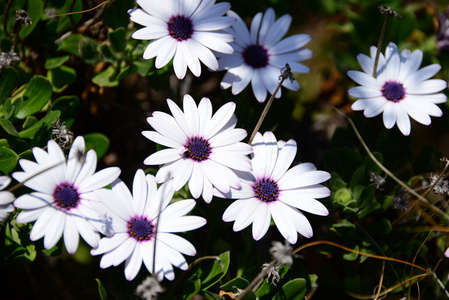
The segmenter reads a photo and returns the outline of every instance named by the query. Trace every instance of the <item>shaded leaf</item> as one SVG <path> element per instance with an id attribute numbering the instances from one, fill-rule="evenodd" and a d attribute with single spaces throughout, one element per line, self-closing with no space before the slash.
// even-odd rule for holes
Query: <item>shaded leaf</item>
<path id="1" fill-rule="evenodd" d="M 80 100 L 75 96 L 63 96 L 55 100 L 50 109 L 54 111 L 55 110 L 59 110 L 61 113 L 60 117 L 61 121 L 66 122 L 66 126 L 70 128 L 74 122 L 80 110 Z"/>
<path id="2" fill-rule="evenodd" d="M 79 45 L 79 51 L 80 55 L 84 62 L 93 65 L 97 63 L 100 59 L 100 55 L 97 49 L 98 45 L 94 40 L 88 37 L 84 37 L 80 40 Z"/>
<path id="3" fill-rule="evenodd" d="M 14 151 L 7 147 L 2 146 L 1 148 L 0 146 L 0 171 L 1 171 L 7 174 L 11 172 L 15 167 L 17 164 L 19 157 Z"/>
<path id="4" fill-rule="evenodd" d="M 64 51 L 77 56 L 79 57 L 80 56 L 80 52 L 79 51 L 78 46 L 80 42 L 83 38 L 83 34 L 72 34 L 66 38 L 61 41 L 58 46 L 58 51 Z"/>
<path id="5" fill-rule="evenodd" d="M 86 150 L 93 149 L 94 149 L 97 155 L 97 158 L 100 159 L 107 151 L 109 147 L 109 140 L 105 135 L 98 133 L 92 133 L 83 136 L 85 141 L 86 146 Z"/>
<path id="6" fill-rule="evenodd" d="M 19 111 L 16 115 L 17 118 L 22 119 L 28 116 L 40 111 L 50 100 L 52 93 L 52 86 L 50 82 L 46 78 L 42 76 L 34 76 L 29 83 L 25 91 L 24 96 L 25 101 Z"/>
<path id="7" fill-rule="evenodd" d="M 30 127 L 24 130 L 23 130 L 19 133 L 20 137 L 25 138 L 33 138 L 36 133 L 40 128 L 44 126 L 48 129 L 50 128 L 52 123 L 56 122 L 60 114 L 60 111 L 49 111 L 46 116 L 34 124 Z"/>
<path id="8" fill-rule="evenodd" d="M 273 300 L 299 300 L 303 299 L 307 291 L 306 282 L 306 280 L 302 278 L 298 278 L 290 281 L 283 285 L 283 286 L 279 292 L 273 297 Z"/>
<path id="9" fill-rule="evenodd" d="M 215 260 L 210 271 L 206 277 L 203 281 L 203 289 L 206 290 L 213 285 L 219 281 L 227 272 L 229 267 L 230 261 L 230 252 L 228 251 L 219 255 L 220 260 Z"/>
<path id="10" fill-rule="evenodd" d="M 126 32 L 124 28 L 120 27 L 115 30 L 108 33 L 108 38 L 110 42 L 113 49 L 114 50 L 118 52 L 123 52 L 125 49 L 125 36 Z"/>
<path id="11" fill-rule="evenodd" d="M 97 281 L 98 287 L 98 292 L 101 300 L 106 300 L 107 298 L 107 293 L 101 281 L 99 280 L 101 279 L 96 278 L 95 280 Z"/>
<path id="12" fill-rule="evenodd" d="M 0 126 L 9 134 L 13 136 L 19 136 L 19 134 L 12 123 L 8 120 L 2 119 L 0 119 Z"/>
<path id="13" fill-rule="evenodd" d="M 49 79 L 53 86 L 53 91 L 56 92 L 60 92 L 62 91 L 75 81 L 76 77 L 76 72 L 73 68 L 66 66 L 62 66 L 48 70 L 47 75 L 48 79 Z"/>
<path id="14" fill-rule="evenodd" d="M 32 22 L 29 26 L 22 25 L 19 34 L 20 38 L 23 39 L 29 35 L 34 29 L 37 25 L 42 14 L 43 10 L 43 4 L 41 0 L 29 0 L 28 2 L 27 13 Z"/>
<path id="15" fill-rule="evenodd" d="M 71 57 L 68 55 L 64 56 L 51 58 L 48 58 L 45 63 L 45 67 L 47 70 L 52 69 L 59 67 L 65 63 Z"/>
<path id="16" fill-rule="evenodd" d="M 3 103 L 3 100 L 11 95 L 11 94 L 17 86 L 19 78 L 19 74 L 13 67 L 9 67 L 5 69 L 1 72 L 0 79 L 0 103 Z"/>

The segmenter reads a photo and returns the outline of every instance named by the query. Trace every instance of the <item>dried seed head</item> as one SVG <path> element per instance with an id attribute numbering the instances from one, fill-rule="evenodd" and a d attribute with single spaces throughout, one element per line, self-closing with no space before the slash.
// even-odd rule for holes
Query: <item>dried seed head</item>
<path id="1" fill-rule="evenodd" d="M 430 179 L 430 186 L 433 186 L 433 191 L 435 194 L 446 195 L 448 194 L 449 190 L 449 182 L 446 180 L 439 179 L 439 177 L 437 176 L 432 176 Z"/>
<path id="2" fill-rule="evenodd" d="M 27 26 L 32 24 L 32 20 L 29 17 L 26 11 L 22 9 L 20 9 L 16 11 L 16 22 L 20 24 L 23 24 Z"/>
<path id="3" fill-rule="evenodd" d="M 69 130 L 67 129 L 66 124 L 65 122 L 59 123 L 59 119 L 54 123 L 52 125 L 52 133 L 51 138 L 56 141 L 63 150 L 68 149 L 71 145 L 73 141 L 73 133 Z"/>
<path id="4" fill-rule="evenodd" d="M 269 250 L 274 260 L 275 260 L 282 265 L 292 265 L 293 263 L 293 258 L 296 257 L 293 253 L 293 249 L 291 245 L 286 240 L 284 245 L 283 243 L 277 241 L 273 241 L 272 244 L 273 245 Z"/>
<path id="5" fill-rule="evenodd" d="M 382 189 L 382 187 L 385 183 L 386 181 L 386 177 L 387 176 L 383 177 L 376 173 L 372 171 L 369 171 L 370 178 L 370 182 L 372 182 L 376 183 L 376 189 Z"/>
<path id="6" fill-rule="evenodd" d="M 142 299 L 147 300 L 154 300 L 158 298 L 158 294 L 159 294 L 165 291 L 164 289 L 156 278 L 152 276 L 148 276 L 142 283 L 138 285 L 135 291 L 136 295 L 141 297 Z"/>
<path id="7" fill-rule="evenodd" d="M 379 5 L 378 7 L 379 11 L 381 14 L 385 14 L 393 17 L 402 18 L 402 16 L 396 12 L 390 7 L 387 7 L 383 5 Z"/>
<path id="8" fill-rule="evenodd" d="M 10 48 L 12 49 L 8 52 L 1 52 L 0 55 L 0 71 L 5 68 L 6 68 L 12 64 L 14 62 L 20 61 L 20 58 L 18 54 L 13 51 L 13 48 Z"/>

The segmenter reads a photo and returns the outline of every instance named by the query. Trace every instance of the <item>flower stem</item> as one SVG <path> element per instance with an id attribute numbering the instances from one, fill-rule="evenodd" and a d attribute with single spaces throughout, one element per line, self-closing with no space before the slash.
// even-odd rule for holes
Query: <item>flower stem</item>
<path id="1" fill-rule="evenodd" d="M 382 5 L 381 4 L 378 8 L 380 13 L 385 15 L 383 24 L 381 32 L 379 38 L 377 46 L 377 50 L 375 59 L 374 64 L 373 73 L 372 75 L 375 79 L 377 76 L 377 69 L 379 57 L 383 42 L 386 29 L 387 22 L 389 16 L 397 17 L 398 18 L 402 18 L 402 16 L 397 13 L 390 7 L 386 7 Z"/>
<path id="2" fill-rule="evenodd" d="M 274 100 L 275 96 L 281 87 L 283 83 L 287 78 L 293 81 L 294 77 L 292 73 L 291 74 L 291 69 L 289 65 L 287 63 L 285 67 L 281 69 L 281 74 L 279 77 L 279 83 L 275 90 L 272 94 L 267 103 L 249 139 L 248 143 L 250 146 L 256 134 L 260 128 Z"/>

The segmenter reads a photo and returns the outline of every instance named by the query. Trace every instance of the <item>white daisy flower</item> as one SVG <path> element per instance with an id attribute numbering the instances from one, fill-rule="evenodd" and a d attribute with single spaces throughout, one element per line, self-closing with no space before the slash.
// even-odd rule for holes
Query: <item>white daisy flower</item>
<path id="1" fill-rule="evenodd" d="M 155 269 L 155 274 L 160 282 L 165 277 L 170 280 L 174 279 L 173 265 L 185 271 L 189 267 L 181 254 L 194 256 L 196 251 L 193 245 L 183 238 L 173 234 L 175 232 L 183 232 L 193 230 L 202 226 L 207 222 L 204 218 L 196 216 L 184 216 L 195 207 L 196 202 L 191 199 L 178 201 L 169 205 L 174 193 L 171 180 L 158 188 L 154 176 L 144 174 L 143 170 L 138 170 L 134 178 L 132 195 L 124 183 L 118 180 L 112 186 L 112 190 L 103 189 L 95 192 L 98 197 L 109 210 L 109 216 L 112 220 L 112 230 L 116 233 L 111 237 L 105 237 L 101 239 L 98 248 L 90 250 L 92 255 L 104 254 L 100 262 L 100 267 L 105 268 L 118 265 L 125 261 L 125 276 L 127 280 L 133 280 L 138 273 L 143 262 L 150 273 Z"/>
<path id="2" fill-rule="evenodd" d="M 234 231 L 239 231 L 252 224 L 252 233 L 255 240 L 261 239 L 267 232 L 272 217 L 280 232 L 289 243 L 295 244 L 297 240 L 297 232 L 306 237 L 311 238 L 314 232 L 308 220 L 300 210 L 322 216 L 328 215 L 328 211 L 325 206 L 315 199 L 330 196 L 329 189 L 319 184 L 330 178 L 330 174 L 326 172 L 317 170 L 312 163 L 302 163 L 287 170 L 295 158 L 297 147 L 295 140 L 283 141 L 277 141 L 272 132 L 266 132 L 263 136 L 257 132 L 252 145 L 254 153 L 252 160 L 253 171 L 249 173 L 240 172 L 240 176 L 243 186 L 239 189 L 233 189 L 228 193 L 221 193 L 215 190 L 215 196 L 224 198 L 239 199 L 231 204 L 224 212 L 223 217 L 224 222 L 236 221 L 233 226 Z"/>
<path id="3" fill-rule="evenodd" d="M 232 53 L 234 49 L 228 44 L 233 41 L 233 36 L 223 31 L 235 22 L 234 18 L 223 16 L 230 8 L 230 4 L 226 2 L 215 4 L 215 0 L 136 0 L 143 9 L 133 9 L 128 11 L 133 21 L 145 27 L 133 33 L 132 38 L 143 40 L 155 40 L 147 46 L 143 56 L 144 60 L 156 57 L 155 68 L 162 68 L 174 57 L 173 65 L 176 76 L 181 79 L 185 77 L 187 66 L 196 77 L 200 76 L 201 72 L 200 60 L 208 67 L 213 70 L 219 69 L 217 59 L 211 50 L 223 53 Z"/>
<path id="4" fill-rule="evenodd" d="M 287 63 L 290 65 L 292 72 L 301 73 L 307 73 L 311 70 L 298 62 L 308 59 L 312 57 L 312 52 L 308 49 L 300 49 L 311 40 L 311 36 L 307 34 L 299 34 L 291 36 L 281 41 L 281 40 L 288 30 L 292 19 L 291 15 L 284 15 L 275 22 L 275 11 L 270 7 L 264 14 L 260 13 L 256 14 L 252 21 L 250 32 L 240 17 L 234 11 L 229 11 L 227 15 L 237 19 L 237 21 L 228 31 L 234 35 L 236 41 L 231 44 L 234 49 L 234 53 L 230 55 L 219 55 L 219 62 L 220 70 L 228 70 L 221 83 L 221 88 L 226 89 L 232 86 L 232 93 L 235 95 L 240 93 L 251 81 L 254 94 L 256 98 L 259 102 L 264 102 L 267 96 L 267 91 L 273 94 L 279 82 L 280 71 Z M 297 81 L 284 80 L 283 86 L 294 91 L 298 91 L 300 87 Z M 276 98 L 281 97 L 281 89 L 279 89 Z"/>
<path id="5" fill-rule="evenodd" d="M 8 176 L 0 176 L 0 222 L 2 222 L 6 220 L 11 212 L 14 211 L 14 207 L 13 207 L 12 203 L 15 199 L 13 194 L 11 192 L 7 191 L 1 191 L 4 189 L 10 184 L 11 180 Z"/>
<path id="6" fill-rule="evenodd" d="M 231 187 L 240 188 L 240 181 L 234 170 L 247 172 L 252 170 L 250 160 L 248 156 L 252 150 L 248 144 L 239 142 L 247 136 L 245 129 L 235 129 L 237 120 L 234 115 L 235 103 L 230 102 L 222 106 L 212 117 L 212 106 L 209 98 L 203 98 L 197 106 L 191 95 L 185 95 L 183 102 L 184 113 L 171 99 L 166 100 L 174 117 L 162 112 L 154 112 L 151 117 L 147 118 L 148 123 L 157 131 L 145 131 L 141 133 L 149 139 L 168 148 L 157 152 L 145 159 L 144 164 L 149 165 L 163 165 L 156 175 L 156 182 L 161 183 L 173 178 L 173 184 L 175 191 L 181 189 L 187 181 L 192 196 L 196 199 L 202 195 L 203 199 L 208 203 L 212 200 L 214 187 L 224 193 L 228 193 Z"/>
<path id="7" fill-rule="evenodd" d="M 95 173 L 97 158 L 95 151 L 90 149 L 84 157 L 85 145 L 84 139 L 80 136 L 74 142 L 70 151 L 67 161 L 62 150 L 55 141 L 51 140 L 47 143 L 48 152 L 36 147 L 33 151 L 36 163 L 22 158 L 19 162 L 24 172 L 15 172 L 12 176 L 19 182 L 25 181 L 24 185 L 36 191 L 19 197 L 14 203 L 17 208 L 22 209 L 17 218 L 18 223 L 25 223 L 36 221 L 31 231 L 30 240 L 35 241 L 43 237 L 45 249 L 51 249 L 64 235 L 64 241 L 67 251 L 72 254 L 76 251 L 79 243 L 79 234 L 91 247 L 97 247 L 100 237 L 90 222 L 95 222 L 96 213 L 89 207 L 89 201 L 95 199 L 93 191 L 109 184 L 119 176 L 121 170 L 116 167 L 107 168 Z"/>
<path id="8" fill-rule="evenodd" d="M 412 51 L 405 50 L 400 53 L 397 47 L 393 42 L 387 46 L 385 56 L 380 54 L 377 70 L 376 78 L 372 77 L 377 47 L 371 46 L 371 58 L 363 54 L 358 55 L 358 60 L 364 72 L 356 71 L 349 71 L 348 76 L 361 85 L 348 90 L 349 95 L 360 98 L 351 105 L 353 110 L 364 110 L 365 117 L 373 117 L 383 113 L 383 121 L 386 128 L 390 129 L 397 123 L 399 129 L 406 136 L 410 134 L 411 128 L 410 117 L 422 124 L 427 125 L 431 124 L 431 116 L 438 117 L 442 116 L 442 111 L 436 104 L 447 102 L 447 97 L 442 93 L 438 93 L 447 87 L 446 81 L 438 79 L 429 79 L 439 71 L 441 66 L 437 64 L 430 65 L 420 69 L 423 53 L 419 50 Z"/>

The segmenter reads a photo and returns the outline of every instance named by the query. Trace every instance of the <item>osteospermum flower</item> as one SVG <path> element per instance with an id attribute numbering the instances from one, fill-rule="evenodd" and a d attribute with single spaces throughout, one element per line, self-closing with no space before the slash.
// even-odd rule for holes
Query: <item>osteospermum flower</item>
<path id="1" fill-rule="evenodd" d="M 281 40 L 288 30 L 292 19 L 290 15 L 284 15 L 275 22 L 275 13 L 273 9 L 269 8 L 264 14 L 260 13 L 256 14 L 252 21 L 250 32 L 241 18 L 234 11 L 229 11 L 227 15 L 237 19 L 237 21 L 228 31 L 234 35 L 236 41 L 231 44 L 234 49 L 234 53 L 230 55 L 220 55 L 219 60 L 220 70 L 228 70 L 221 83 L 221 87 L 226 89 L 232 86 L 232 93 L 235 95 L 240 93 L 251 81 L 254 94 L 256 98 L 259 102 L 264 102 L 267 96 L 267 91 L 273 94 L 278 84 L 278 79 L 280 74 L 280 70 L 288 63 L 290 65 L 292 72 L 301 73 L 307 73 L 311 70 L 298 62 L 308 59 L 312 57 L 312 52 L 308 49 L 300 49 L 311 40 L 311 36 L 307 34 L 299 34 L 291 36 L 281 41 Z M 300 87 L 296 81 L 284 80 L 283 86 L 292 90 L 298 91 Z M 280 88 L 276 95 L 278 99 L 281 95 Z"/>
<path id="2" fill-rule="evenodd" d="M 233 227 L 234 231 L 239 231 L 252 224 L 252 235 L 255 240 L 261 239 L 268 230 L 272 217 L 280 232 L 288 242 L 295 244 L 297 240 L 297 232 L 306 237 L 312 237 L 313 231 L 309 222 L 300 210 L 323 216 L 328 215 L 328 211 L 325 206 L 315 199 L 330 196 L 329 189 L 319 184 L 330 178 L 330 173 L 316 170 L 314 164 L 308 163 L 299 164 L 288 170 L 296 155 L 297 147 L 295 140 L 283 141 L 277 141 L 273 133 L 267 132 L 263 135 L 257 133 L 252 144 L 254 154 L 252 160 L 253 171 L 249 173 L 239 173 L 243 186 L 239 189 L 233 189 L 228 193 L 222 193 L 215 191 L 216 196 L 226 198 L 237 199 L 224 211 L 223 218 L 225 222 L 235 221 Z"/>
<path id="3" fill-rule="evenodd" d="M 63 152 L 56 142 L 52 140 L 47 143 L 48 152 L 36 147 L 32 150 L 36 163 L 22 158 L 19 162 L 24 172 L 16 172 L 12 175 L 18 182 L 25 182 L 24 185 L 36 191 L 19 197 L 14 203 L 17 208 L 22 209 L 16 220 L 20 223 L 25 223 L 36 221 L 31 231 L 30 240 L 35 241 L 43 237 L 46 250 L 52 248 L 60 239 L 63 234 L 66 248 L 69 253 L 74 253 L 77 249 L 79 242 L 79 234 L 91 247 L 97 247 L 100 237 L 91 223 L 98 221 L 96 212 L 90 208 L 89 201 L 95 199 L 93 191 L 109 184 L 119 176 L 121 170 L 116 167 L 107 168 L 95 173 L 97 158 L 95 151 L 90 149 L 84 157 L 85 143 L 83 137 L 79 137 L 73 142 L 67 161 Z"/>
<path id="4" fill-rule="evenodd" d="M 232 35 L 222 31 L 236 21 L 234 18 L 223 16 L 230 8 L 230 4 L 226 2 L 215 4 L 215 0 L 136 0 L 143 9 L 134 9 L 127 11 L 131 16 L 131 20 L 146 27 L 135 31 L 131 37 L 137 39 L 154 41 L 148 45 L 143 56 L 145 60 L 156 57 L 155 68 L 162 68 L 174 57 L 173 65 L 176 76 L 180 79 L 184 78 L 188 67 L 196 77 L 200 76 L 201 72 L 200 60 L 208 67 L 213 70 L 218 70 L 218 62 L 211 50 L 223 53 L 232 53 L 233 49 L 228 43 L 233 41 Z"/>
<path id="5" fill-rule="evenodd" d="M 108 218 L 112 219 L 111 226 L 115 234 L 111 237 L 105 237 L 101 239 L 98 248 L 90 250 L 92 255 L 104 254 L 101 259 L 100 264 L 101 268 L 120 265 L 125 260 L 125 276 L 127 280 L 133 280 L 138 273 L 143 262 L 150 273 L 154 270 L 158 280 L 162 280 L 164 276 L 170 280 L 174 280 L 173 265 L 185 271 L 188 266 L 181 253 L 192 256 L 196 254 L 196 250 L 192 244 L 183 238 L 171 233 L 188 231 L 199 228 L 207 222 L 204 218 L 196 216 L 185 216 L 197 203 L 193 200 L 182 200 L 169 205 L 174 193 L 171 180 L 157 188 L 154 176 L 144 174 L 143 170 L 138 170 L 134 178 L 132 195 L 124 183 L 119 180 L 112 185 L 112 190 L 103 189 L 95 192 L 98 197 L 109 210 Z"/>
<path id="6" fill-rule="evenodd" d="M 373 117 L 383 113 L 383 121 L 386 128 L 390 129 L 397 123 L 400 130 L 406 136 L 410 134 L 411 128 L 410 117 L 422 124 L 427 125 L 431 123 L 430 116 L 438 117 L 442 116 L 442 111 L 436 104 L 446 102 L 447 98 L 443 93 L 437 93 L 447 87 L 446 81 L 438 79 L 429 79 L 441 69 L 440 65 L 435 64 L 419 69 L 422 59 L 422 51 L 416 50 L 412 52 L 405 50 L 400 53 L 395 43 L 390 43 L 387 47 L 385 55 L 380 55 L 375 79 L 372 75 L 377 47 L 371 47 L 371 58 L 363 54 L 358 55 L 358 60 L 364 72 L 356 71 L 349 71 L 348 76 L 362 86 L 352 88 L 348 91 L 349 95 L 360 98 L 351 105 L 353 110 L 364 110 L 365 117 Z"/>
<path id="7" fill-rule="evenodd" d="M 11 192 L 7 191 L 2 191 L 10 184 L 11 180 L 8 176 L 0 176 L 0 222 L 4 221 L 8 218 L 10 211 L 11 213 L 14 209 L 12 203 L 14 200 L 14 196 Z"/>
<path id="8" fill-rule="evenodd" d="M 251 170 L 251 164 L 247 155 L 251 153 L 251 147 L 247 144 L 240 142 L 246 135 L 245 129 L 235 129 L 237 120 L 234 115 L 235 104 L 231 102 L 224 105 L 212 116 L 212 106 L 209 98 L 203 98 L 197 106 L 191 95 L 185 95 L 183 102 L 184 113 L 171 99 L 166 100 L 174 117 L 162 112 L 154 112 L 152 116 L 147 119 L 148 123 L 157 131 L 145 131 L 141 133 L 149 139 L 168 148 L 157 152 L 145 159 L 144 164 L 149 165 L 164 164 L 156 174 L 156 182 L 161 183 L 173 178 L 173 185 L 176 191 L 183 187 L 187 181 L 192 196 L 196 199 L 201 195 L 208 204 L 212 200 L 214 187 L 224 193 L 228 193 L 231 187 L 240 188 L 240 182 L 234 171 L 237 170 L 246 172 Z"/>

